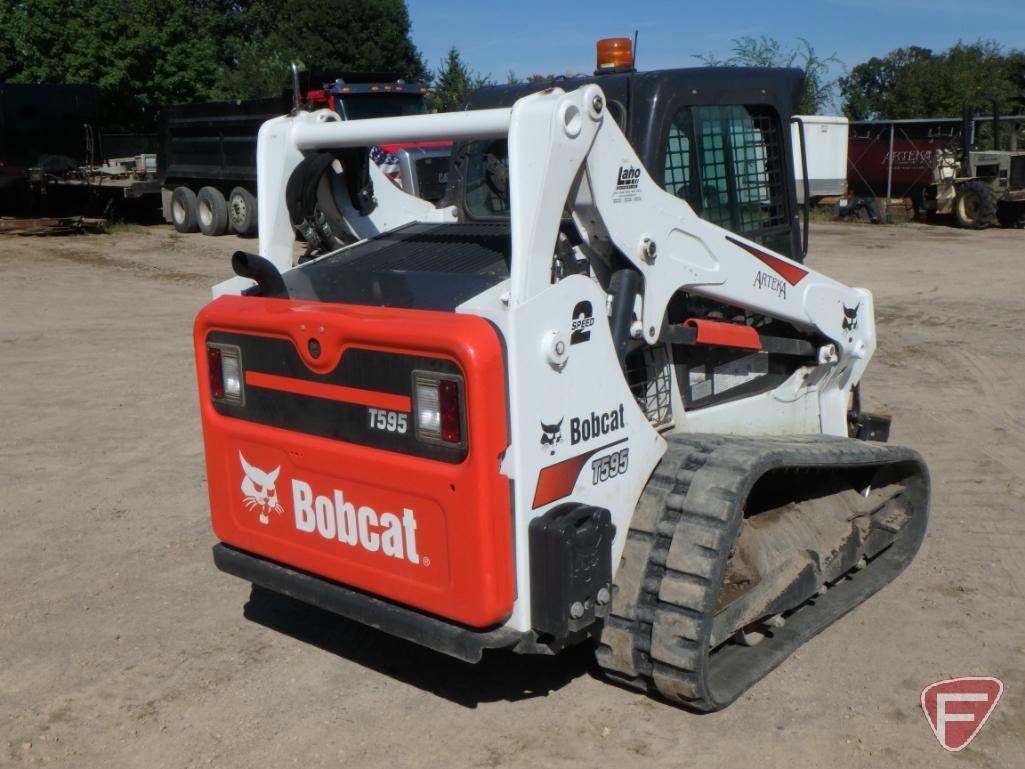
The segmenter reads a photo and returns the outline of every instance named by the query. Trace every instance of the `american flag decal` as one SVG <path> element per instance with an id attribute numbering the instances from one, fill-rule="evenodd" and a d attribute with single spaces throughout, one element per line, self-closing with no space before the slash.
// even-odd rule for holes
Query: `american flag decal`
<path id="1" fill-rule="evenodd" d="M 399 160 L 397 156 L 384 150 L 380 146 L 375 146 L 370 149 L 369 157 L 391 181 L 401 188 L 401 175 L 400 171 Z"/>

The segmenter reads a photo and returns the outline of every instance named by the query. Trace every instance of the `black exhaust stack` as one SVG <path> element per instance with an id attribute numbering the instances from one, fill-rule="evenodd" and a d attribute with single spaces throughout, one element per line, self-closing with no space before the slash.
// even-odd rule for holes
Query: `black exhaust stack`
<path id="1" fill-rule="evenodd" d="M 256 281 L 260 296 L 268 298 L 288 298 L 288 293 L 281 274 L 271 262 L 262 256 L 241 251 L 236 251 L 232 257 L 232 267 L 236 275 Z"/>

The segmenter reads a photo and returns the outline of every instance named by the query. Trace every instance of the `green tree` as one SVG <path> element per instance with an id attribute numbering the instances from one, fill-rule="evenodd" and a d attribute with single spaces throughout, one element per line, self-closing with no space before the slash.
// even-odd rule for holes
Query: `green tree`
<path id="1" fill-rule="evenodd" d="M 8 77 L 14 82 L 41 83 L 94 84 L 102 90 L 105 122 L 136 128 L 151 128 L 158 112 L 167 104 L 210 97 L 219 79 L 216 42 L 202 27 L 204 9 L 190 3 L 170 3 L 159 0 L 26 0 L 9 6 L 9 27 L 17 59 Z"/>
<path id="2" fill-rule="evenodd" d="M 428 96 L 428 105 L 431 111 L 454 111 L 460 109 L 470 92 L 480 87 L 492 84 L 490 78 L 477 72 L 473 72 L 464 63 L 456 47 L 452 46 L 435 75 L 434 86 Z"/>
<path id="3" fill-rule="evenodd" d="M 843 101 L 843 109 L 846 115 L 853 119 L 865 119 L 871 116 L 878 116 L 893 111 L 892 96 L 900 75 L 916 64 L 933 59 L 932 50 L 914 46 L 894 50 L 882 58 L 874 57 L 867 62 L 855 66 L 847 76 L 840 78 L 839 85 Z"/>
<path id="4" fill-rule="evenodd" d="M 6 80 L 25 83 L 96 84 L 101 90 L 105 123 L 151 131 L 159 110 L 174 104 L 222 98 L 244 98 L 278 93 L 288 82 L 288 63 L 291 59 L 317 69 L 394 72 L 408 80 L 423 81 L 430 75 L 409 36 L 409 16 L 403 0 L 129 0 L 8 0 L 0 4 L 0 75 Z"/>
<path id="5" fill-rule="evenodd" d="M 237 98 L 277 93 L 288 81 L 287 63 L 292 59 L 302 66 L 324 71 L 383 72 L 393 73 L 410 82 L 424 82 L 429 79 L 429 73 L 419 52 L 409 37 L 410 25 L 407 7 L 402 0 L 252 0 L 234 16 L 234 58 L 229 61 L 230 72 L 225 84 L 226 95 Z"/>
<path id="6" fill-rule="evenodd" d="M 733 39 L 732 55 L 724 60 L 711 53 L 695 55 L 708 66 L 799 67 L 805 71 L 805 77 L 799 112 L 803 114 L 818 114 L 831 106 L 836 91 L 837 79 L 829 77 L 830 67 L 841 64 L 835 53 L 824 57 L 818 53 L 808 40 L 800 37 L 798 48 L 786 50 L 778 40 L 763 35 L 759 37 L 747 36 Z"/>
<path id="7" fill-rule="evenodd" d="M 0 82 L 6 82 L 16 73 L 17 57 L 15 42 L 12 30 L 12 10 L 9 4 L 0 5 Z"/>
<path id="8" fill-rule="evenodd" d="M 840 82 L 844 113 L 852 119 L 901 119 L 959 116 L 966 101 L 981 106 L 996 100 L 1002 114 L 1021 111 L 1019 77 L 1025 66 L 1025 51 L 1004 52 L 1000 45 L 991 41 L 980 41 L 971 44 L 960 42 L 941 54 L 920 47 L 898 48 L 881 58 L 875 57 L 854 67 Z"/>

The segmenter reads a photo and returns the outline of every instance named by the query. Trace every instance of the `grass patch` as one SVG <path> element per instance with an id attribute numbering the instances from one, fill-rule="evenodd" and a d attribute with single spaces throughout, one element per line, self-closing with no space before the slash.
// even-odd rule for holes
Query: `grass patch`
<path id="1" fill-rule="evenodd" d="M 830 222 L 837 222 L 841 220 L 837 214 L 835 206 L 829 206 L 811 205 L 809 213 L 809 218 L 811 222 L 819 223 Z"/>
<path id="2" fill-rule="evenodd" d="M 118 221 L 109 221 L 99 227 L 99 232 L 109 235 L 126 234 L 136 234 L 144 232 L 147 229 L 143 226 L 132 222 Z"/>

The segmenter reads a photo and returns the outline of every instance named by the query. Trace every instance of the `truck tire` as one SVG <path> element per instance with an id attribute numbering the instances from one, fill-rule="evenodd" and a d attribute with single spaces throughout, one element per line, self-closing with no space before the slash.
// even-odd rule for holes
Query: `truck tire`
<path id="1" fill-rule="evenodd" d="M 231 229 L 241 237 L 251 237 L 257 233 L 257 205 L 255 196 L 244 187 L 236 187 L 231 190 L 228 200 L 228 218 Z"/>
<path id="2" fill-rule="evenodd" d="M 219 236 L 227 233 L 228 223 L 228 213 L 226 201 L 222 193 L 216 188 L 207 186 L 200 189 L 197 198 L 197 210 L 198 226 L 203 235 L 214 236 Z"/>
<path id="3" fill-rule="evenodd" d="M 984 229 L 990 225 L 997 212 L 997 205 L 993 192 L 985 182 L 978 180 L 973 180 L 963 185 L 958 192 L 954 202 L 954 210 L 956 221 L 960 227 L 972 229 Z"/>
<path id="4" fill-rule="evenodd" d="M 198 231 L 197 196 L 189 187 L 180 186 L 175 188 L 172 194 L 171 207 L 172 223 L 178 233 L 193 233 Z"/>
<path id="5" fill-rule="evenodd" d="M 997 218 L 1001 226 L 1009 228 L 1025 228 L 1025 203 L 1004 203 L 997 206 Z"/>

